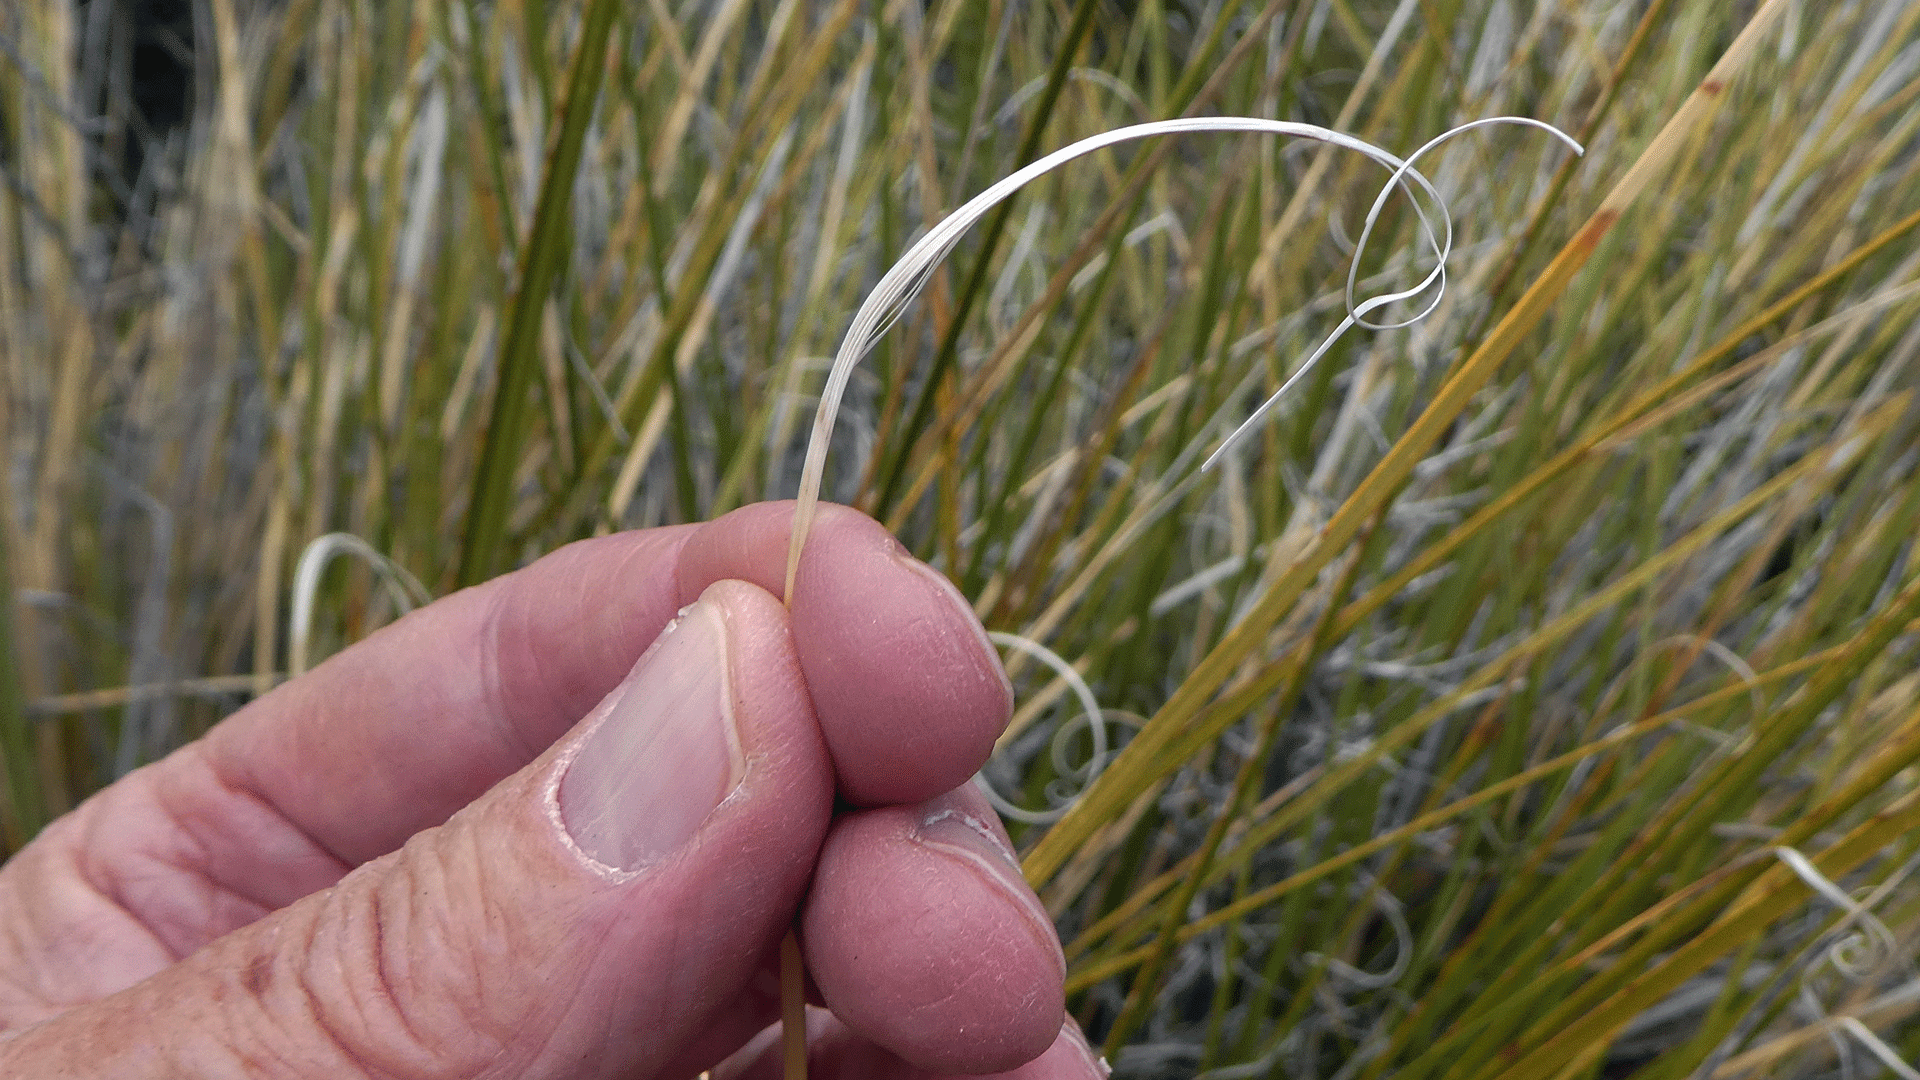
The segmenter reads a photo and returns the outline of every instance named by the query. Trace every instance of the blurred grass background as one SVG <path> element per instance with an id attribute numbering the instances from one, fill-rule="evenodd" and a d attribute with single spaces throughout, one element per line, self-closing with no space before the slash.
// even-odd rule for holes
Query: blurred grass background
<path id="1" fill-rule="evenodd" d="M 1088 722 L 1053 672 L 1009 654 L 1023 705 L 987 776 L 1003 796 L 1058 823 L 1014 826 L 1069 946 L 1071 1005 L 1125 1076 L 1532 1078 L 1915 1075 L 1920 1013 L 1920 675 L 1917 671 L 1920 368 L 1920 4 L 1905 0 L 553 0 L 194 0 L 164 33 L 128 3 L 17 0 L 0 9 L 0 539 L 17 603 L 0 614 L 0 736 L 9 850 L 96 787 L 181 743 L 275 682 L 396 615 L 408 574 L 438 595 L 595 532 L 702 518 L 792 492 L 823 366 L 864 292 L 922 229 L 1024 160 L 1112 126 L 1179 115 L 1240 114 L 1325 123 L 1403 152 L 1456 123 L 1506 111 L 1552 121 L 1588 143 L 1584 160 L 1518 128 L 1467 135 L 1427 162 L 1459 229 L 1446 300 L 1414 329 L 1350 335 L 1248 448 L 1203 477 L 1193 467 L 1337 322 L 1352 239 L 1383 175 L 1350 153 L 1259 137 L 1192 136 L 1107 150 L 1036 184 L 972 235 L 855 378 L 829 460 L 827 496 L 867 508 L 961 584 L 989 626 L 1044 642 L 1084 674 L 1121 749 L 1090 785 Z M 1368 296 L 1426 273 L 1415 221 L 1393 209 L 1359 270 Z M 365 543 L 312 580 L 310 616 L 289 630 L 300 555 L 335 531 Z M 178 64 L 189 82 L 178 116 L 138 90 L 153 64 Z"/>

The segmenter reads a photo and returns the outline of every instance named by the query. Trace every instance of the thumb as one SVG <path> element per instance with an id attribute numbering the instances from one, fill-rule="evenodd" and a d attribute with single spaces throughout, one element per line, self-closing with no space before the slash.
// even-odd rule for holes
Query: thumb
<path id="1" fill-rule="evenodd" d="M 555 746 L 439 827 L 415 835 L 401 850 L 362 866 L 333 886 L 225 937 L 138 985 L 20 1032 L 0 1045 L 0 1074 L 37 1076 L 464 1077 L 492 1075 L 538 1078 L 646 1077 L 731 1048 L 704 1035 L 726 1020 L 792 917 L 830 816 L 832 778 L 780 603 L 755 585 L 721 581 L 683 612 L 603 703 Z"/>

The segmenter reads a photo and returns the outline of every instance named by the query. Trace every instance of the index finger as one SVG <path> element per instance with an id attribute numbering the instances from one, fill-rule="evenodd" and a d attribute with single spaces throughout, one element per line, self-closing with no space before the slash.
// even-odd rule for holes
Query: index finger
<path id="1" fill-rule="evenodd" d="M 203 749 L 222 787 L 263 802 L 317 845 L 352 866 L 395 849 L 416 832 L 433 826 L 538 755 L 612 690 L 682 605 L 716 579 L 782 582 L 790 504 L 749 507 L 707 524 L 648 530 L 577 542 L 509 575 L 447 597 L 390 625 L 253 703 L 212 730 Z M 1011 707 L 1006 682 L 971 612 L 939 575 L 912 559 L 876 522 L 844 507 L 823 508 L 802 563 L 792 615 L 796 647 L 846 796 L 864 801 L 916 801 L 957 785 L 982 764 Z"/>
<path id="2" fill-rule="evenodd" d="M 845 506 L 821 504 L 803 555 L 790 604 L 795 644 L 834 765 L 840 797 L 859 806 L 917 803 L 964 784 L 984 763 L 1011 712 L 1012 692 L 996 653 L 967 601 L 942 574 L 915 558 L 878 522 Z M 791 501 L 746 506 L 702 527 L 688 540 L 680 561 L 681 596 L 690 603 L 714 579 L 746 579 L 779 596 L 783 586 L 794 505 Z"/>

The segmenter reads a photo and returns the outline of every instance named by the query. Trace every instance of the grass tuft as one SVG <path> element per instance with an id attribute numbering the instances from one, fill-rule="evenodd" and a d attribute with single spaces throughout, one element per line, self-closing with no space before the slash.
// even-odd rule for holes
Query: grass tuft
<path id="1" fill-rule="evenodd" d="M 26 0 L 0 7 L 0 430 L 7 456 L 0 536 L 16 602 L 0 623 L 0 750 L 6 846 L 402 607 L 586 535 L 702 518 L 800 489 L 811 414 L 850 319 L 896 259 L 972 196 L 1054 149 L 1127 125 L 1221 114 L 1333 128 L 1404 155 L 1458 124 L 1505 113 L 1551 122 L 1587 146 L 1582 159 L 1530 131 L 1481 131 L 1419 160 L 1455 223 L 1447 294 L 1414 326 L 1347 334 L 1306 368 L 1359 296 L 1407 291 L 1435 270 L 1420 217 L 1393 199 L 1366 232 L 1379 167 L 1327 148 L 1197 134 L 1103 148 L 1033 182 L 951 252 L 847 381 L 819 476 L 821 496 L 865 507 L 961 584 L 993 632 L 1037 647 L 1007 654 L 1022 708 L 987 771 L 1045 901 L 1068 940 L 1070 1006 L 1126 1077 L 1536 1080 L 1852 1076 L 1920 1059 L 1912 952 L 1920 941 L 1920 565 L 1920 152 L 1920 2 L 1387 0 L 573 3 L 210 1 L 182 53 L 194 90 L 179 120 L 133 92 L 134 34 L 113 5 Z M 1223 435 L 1296 374 L 1298 386 L 1210 473 L 1196 468 Z"/>

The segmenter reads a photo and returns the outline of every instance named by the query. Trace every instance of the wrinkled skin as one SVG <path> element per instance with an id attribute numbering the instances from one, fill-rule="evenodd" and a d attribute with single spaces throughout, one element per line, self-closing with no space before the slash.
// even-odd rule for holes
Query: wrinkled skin
<path id="1" fill-rule="evenodd" d="M 778 941 L 798 917 L 812 985 L 815 1076 L 901 1080 L 998 1072 L 1022 1080 L 1098 1080 L 1103 1072 L 1063 1013 L 1061 951 L 1042 910 L 1002 850 L 1006 838 L 968 783 L 1011 709 L 1004 675 L 965 602 L 867 517 L 823 507 L 789 609 L 780 603 L 791 505 L 765 504 L 707 523 L 591 539 L 412 614 L 251 704 L 202 739 L 125 778 L 52 825 L 0 871 L 0 1076 L 62 1077 L 684 1078 L 778 1076 Z M 739 784 L 672 853 L 631 873 L 610 873 L 569 840 L 566 801 L 554 795 L 584 724 L 684 605 L 700 599 L 725 629 Z"/>

